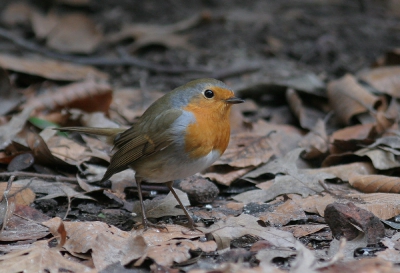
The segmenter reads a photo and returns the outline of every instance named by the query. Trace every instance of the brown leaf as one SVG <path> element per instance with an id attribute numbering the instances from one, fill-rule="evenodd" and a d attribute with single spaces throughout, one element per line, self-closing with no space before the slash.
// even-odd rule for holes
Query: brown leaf
<path id="1" fill-rule="evenodd" d="M 53 235 L 53 236 L 57 237 L 58 242 L 58 247 L 63 247 L 67 239 L 67 232 L 66 232 L 64 224 L 61 218 L 57 217 L 53 218 L 48 221 L 41 223 L 44 225 L 48 227 L 49 227 L 50 231 Z"/>
<path id="2" fill-rule="evenodd" d="M 307 217 L 302 208 L 297 205 L 296 203 L 289 199 L 287 201 L 270 211 L 263 212 L 260 216 L 260 220 L 265 222 L 272 226 L 282 226 L 287 224 L 291 221 L 305 220 Z"/>
<path id="3" fill-rule="evenodd" d="M 1 232 L 0 237 L 0 241 L 7 242 L 19 241 L 26 240 L 33 240 L 45 237 L 49 234 L 48 229 L 37 223 L 50 219 L 49 217 L 43 214 L 35 209 L 28 206 L 16 205 L 13 214 L 7 223 L 7 227 Z"/>
<path id="4" fill-rule="evenodd" d="M 4 69 L 41 77 L 52 80 L 67 81 L 73 81 L 84 80 L 88 78 L 107 79 L 108 75 L 100 71 L 93 67 L 74 64 L 66 62 L 56 61 L 42 57 L 38 59 L 30 59 L 26 57 L 23 58 L 14 56 L 7 54 L 0 54 L 0 64 Z"/>
<path id="5" fill-rule="evenodd" d="M 294 237 L 299 238 L 312 234 L 313 234 L 329 227 L 325 224 L 308 224 L 302 225 L 304 224 L 300 225 L 291 225 L 283 227 L 282 226 L 282 230 L 289 231 L 293 233 Z"/>
<path id="6" fill-rule="evenodd" d="M 316 174 L 320 172 L 328 173 L 333 175 L 339 178 L 343 181 L 349 181 L 350 177 L 354 175 L 368 175 L 375 174 L 376 170 L 371 163 L 367 162 L 358 162 L 354 163 L 346 164 L 341 165 L 333 166 L 325 168 L 311 169 L 304 170 L 310 174 Z"/>
<path id="7" fill-rule="evenodd" d="M 95 50 L 102 40 L 103 36 L 92 20 L 82 13 L 70 13 L 60 18 L 53 30 L 49 34 L 47 41 L 47 46 L 62 52 L 75 53 L 91 53 Z"/>
<path id="8" fill-rule="evenodd" d="M 364 81 L 368 83 L 381 92 L 388 94 L 396 98 L 400 98 L 400 66 L 389 66 L 385 67 L 382 67 L 364 71 L 358 74 L 357 76 Z"/>
<path id="9" fill-rule="evenodd" d="M 382 192 L 393 193 L 400 193 L 400 178 L 396 177 L 381 175 L 352 175 L 349 180 L 349 183 L 355 188 L 363 192 L 368 193 Z"/>
<path id="10" fill-rule="evenodd" d="M 112 97 L 112 90 L 109 84 L 102 83 L 98 83 L 92 80 L 88 80 L 57 88 L 56 90 L 48 91 L 27 101 L 28 102 L 21 107 L 32 107 L 36 109 L 36 111 L 47 110 L 56 110 L 64 108 L 76 108 L 81 109 L 87 112 L 94 112 L 98 111 L 107 112 L 111 103 Z"/>
<path id="11" fill-rule="evenodd" d="M 18 205 L 23 205 L 28 206 L 32 204 L 35 199 L 35 194 L 30 188 L 24 187 L 20 185 L 13 184 L 8 194 L 8 201 L 14 203 Z M 7 187 L 7 183 L 5 182 L 0 182 L 0 196 L 3 196 L 3 194 Z"/>
<path id="12" fill-rule="evenodd" d="M 360 85 L 353 76 L 348 74 L 340 79 L 332 81 L 328 84 L 328 97 L 330 101 L 331 107 L 334 109 L 335 113 L 341 122 L 347 125 L 351 124 L 351 119 L 357 115 L 363 113 L 376 109 L 382 104 L 382 100 L 373 95 Z"/>
<path id="13" fill-rule="evenodd" d="M 78 263 L 69 260 L 63 257 L 61 253 L 57 249 L 49 247 L 47 240 L 43 240 L 34 243 L 30 248 L 10 253 L 0 257 L 1 267 L 4 272 L 24 272 L 28 273 L 43 272 L 59 272 L 63 270 L 67 270 L 71 272 L 95 272 L 93 269 Z"/>

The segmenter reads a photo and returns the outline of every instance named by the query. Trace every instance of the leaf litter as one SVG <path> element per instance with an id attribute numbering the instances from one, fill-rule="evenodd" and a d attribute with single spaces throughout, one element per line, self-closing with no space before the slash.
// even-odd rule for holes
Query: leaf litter
<path id="1" fill-rule="evenodd" d="M 131 53 L 151 61 L 173 63 L 186 58 L 187 66 L 208 61 L 208 66 L 219 70 L 221 57 L 207 60 L 212 48 L 208 34 L 202 37 L 197 34 L 224 26 L 224 32 L 246 26 L 259 30 L 277 19 L 271 16 L 260 18 L 258 13 L 231 10 L 221 13 L 196 11 L 172 20 L 170 24 L 130 22 L 119 18 L 125 11 L 110 8 L 101 19 L 92 15 L 103 8 L 102 4 L 90 14 L 78 7 L 60 13 L 57 5 L 47 10 L 30 4 L 12 3 L 1 12 L 2 22 L 21 36 L 22 40 L 7 39 L 21 47 L 21 54 L 6 49 L 0 56 L 1 75 L 0 158 L 0 176 L 4 182 L 15 176 L 12 187 L 1 186 L 0 272 L 99 272 L 117 266 L 126 269 L 200 272 L 356 272 L 364 269 L 398 273 L 399 238 L 396 226 L 399 214 L 399 173 L 398 90 L 400 74 L 397 49 L 390 50 L 371 68 L 347 70 L 334 74 L 314 73 L 289 61 L 278 60 L 282 54 L 296 55 L 295 50 L 285 43 L 285 38 L 271 33 L 261 39 L 267 48 L 263 54 L 271 54 L 278 58 L 263 59 L 258 69 L 223 77 L 247 103 L 233 110 L 231 142 L 223 156 L 202 174 L 189 178 L 191 183 L 175 182 L 178 195 L 195 219 L 197 228 L 194 232 L 184 227 L 186 220 L 175 199 L 162 185 L 143 184 L 147 213 L 151 221 L 163 224 L 167 229 L 133 229 L 141 219 L 133 171 L 122 172 L 103 184 L 99 182 L 109 161 L 111 146 L 90 136 L 56 135 L 48 126 L 130 127 L 153 101 L 182 80 L 201 76 L 187 71 L 177 75 L 150 74 L 148 70 L 131 67 L 113 71 L 89 65 L 100 61 L 93 52 L 132 58 Z M 337 42 L 331 43 L 328 34 L 317 41 L 318 49 L 306 52 L 318 52 L 321 61 L 330 54 L 338 54 Z M 207 191 L 189 188 L 202 184 L 201 180 L 213 183 L 216 189 L 207 197 Z M 287 20 L 307 21 L 301 11 L 282 15 Z M 24 35 L 44 46 L 36 50 L 22 39 Z M 227 66 L 238 63 L 245 50 L 228 55 L 235 58 Z M 313 56 L 305 54 L 299 60 L 312 60 Z M 221 51 L 217 33 L 213 40 Z M 360 259 L 359 253 L 375 258 Z M 59 57 L 70 62 L 56 60 L 48 56 Z M 109 22 L 120 19 L 118 27 Z M 151 48 L 159 44 L 165 49 Z M 35 52 L 26 55 L 24 49 Z M 232 42 L 239 47 L 242 41 Z"/>

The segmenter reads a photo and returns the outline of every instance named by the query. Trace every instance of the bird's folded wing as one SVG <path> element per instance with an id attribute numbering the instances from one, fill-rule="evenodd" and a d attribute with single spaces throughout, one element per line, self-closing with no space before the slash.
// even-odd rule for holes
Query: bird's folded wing
<path id="1" fill-rule="evenodd" d="M 177 118 L 182 115 L 182 110 L 170 109 L 151 119 L 145 119 L 137 124 L 137 126 L 133 127 L 122 133 L 116 138 L 114 145 L 117 150 L 111 158 L 110 164 L 102 180 L 103 181 L 107 180 L 114 174 L 122 171 L 126 169 L 137 160 L 143 157 L 148 156 L 156 152 L 169 146 L 173 141 L 171 132 L 168 129 Z"/>

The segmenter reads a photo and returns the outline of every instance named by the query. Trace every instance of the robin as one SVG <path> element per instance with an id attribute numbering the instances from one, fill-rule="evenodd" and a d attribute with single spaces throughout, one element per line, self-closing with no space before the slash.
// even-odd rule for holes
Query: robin
<path id="1" fill-rule="evenodd" d="M 230 134 L 229 114 L 232 105 L 244 102 L 242 99 L 235 97 L 233 91 L 225 84 L 219 80 L 207 78 L 192 81 L 171 91 L 153 103 L 130 129 L 112 128 L 68 127 L 57 129 L 63 131 L 74 131 L 82 133 L 106 136 L 113 140 L 115 153 L 111 157 L 110 164 L 101 181 L 105 181 L 115 174 L 129 168 L 134 170 L 141 207 L 142 223 L 145 230 L 150 226 L 160 228 L 160 227 L 148 221 L 145 212 L 141 188 L 141 183 L 145 181 L 151 183 L 165 183 L 177 200 L 188 219 L 189 228 L 194 230 L 194 222 L 178 197 L 172 186 L 173 180 L 181 179 L 190 176 L 207 168 L 223 154 L 228 145 Z"/>

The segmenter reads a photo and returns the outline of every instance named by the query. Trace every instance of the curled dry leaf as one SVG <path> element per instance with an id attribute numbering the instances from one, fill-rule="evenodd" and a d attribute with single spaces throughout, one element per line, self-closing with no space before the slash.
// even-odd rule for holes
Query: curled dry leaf
<path id="1" fill-rule="evenodd" d="M 380 99 L 370 93 L 358 83 L 356 79 L 351 75 L 348 74 L 340 79 L 332 81 L 328 85 L 327 91 L 331 106 L 337 116 L 341 122 L 347 125 L 351 123 L 351 119 L 356 115 L 370 111 L 374 109 L 376 110 L 382 103 Z"/>
<path id="2" fill-rule="evenodd" d="M 67 239 L 67 232 L 66 232 L 64 224 L 61 218 L 57 217 L 54 218 L 42 223 L 44 225 L 48 227 L 49 227 L 50 231 L 53 235 L 53 236 L 57 237 L 58 243 L 58 247 L 63 247 Z"/>
<path id="3" fill-rule="evenodd" d="M 291 221 L 306 220 L 307 217 L 302 208 L 297 205 L 296 203 L 289 199 L 285 202 L 277 207 L 272 210 L 274 211 L 268 211 L 261 213 L 260 218 L 263 221 L 273 226 L 282 226 L 287 224 Z"/>
<path id="4" fill-rule="evenodd" d="M 306 159 L 311 159 L 320 157 L 328 151 L 328 137 L 327 135 L 324 120 L 318 119 L 315 125 L 309 133 L 305 136 L 302 139 L 299 143 L 299 146 L 305 148 L 305 153 L 301 156 Z"/>
<path id="5" fill-rule="evenodd" d="M 304 104 L 301 98 L 297 92 L 293 89 L 289 88 L 286 93 L 286 98 L 291 109 L 299 121 L 300 124 L 302 128 L 309 129 L 309 130 L 313 129 L 318 119 L 323 119 L 323 118 L 325 114 L 319 111 L 314 108 L 309 107 Z"/>
<path id="6" fill-rule="evenodd" d="M 98 111 L 107 112 L 112 100 L 112 91 L 111 86 L 105 83 L 101 83 L 91 80 L 86 80 L 86 81 L 75 83 L 46 92 L 27 101 L 27 103 L 22 107 L 32 107 L 37 111 L 46 109 L 49 110 L 55 110 L 63 108 L 76 108 L 81 109 L 87 112 L 94 112 Z"/>
<path id="7" fill-rule="evenodd" d="M 368 193 L 384 192 L 391 193 L 400 193 L 400 178 L 382 175 L 352 175 L 349 180 L 349 183 L 355 188 L 363 192 Z"/>
<path id="8" fill-rule="evenodd" d="M 83 80 L 90 78 L 100 79 L 104 80 L 108 78 L 107 74 L 100 71 L 93 67 L 73 64 L 66 62 L 56 61 L 42 57 L 35 59 L 24 57 L 18 57 L 7 54 L 0 54 L 0 64 L 4 69 L 41 77 L 52 80 L 67 81 L 74 81 Z"/>
<path id="9" fill-rule="evenodd" d="M 387 66 L 361 72 L 357 76 L 364 81 L 368 83 L 378 90 L 382 92 L 390 95 L 396 98 L 400 98 L 400 66 Z"/>

